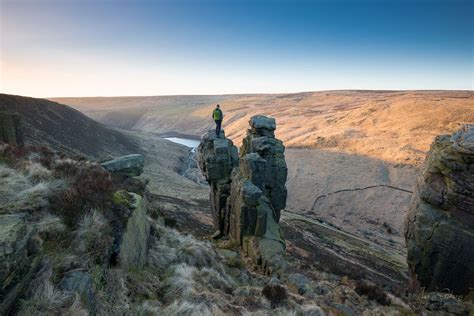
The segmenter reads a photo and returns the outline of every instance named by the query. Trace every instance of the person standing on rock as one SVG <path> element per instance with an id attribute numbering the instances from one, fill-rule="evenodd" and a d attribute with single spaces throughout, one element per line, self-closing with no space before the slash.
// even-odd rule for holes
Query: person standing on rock
<path id="1" fill-rule="evenodd" d="M 223 113 L 220 108 L 220 106 L 218 103 L 212 114 L 212 118 L 213 118 L 216 124 L 216 128 L 215 130 L 216 136 L 219 136 L 221 130 L 221 126 L 223 118 Z"/>

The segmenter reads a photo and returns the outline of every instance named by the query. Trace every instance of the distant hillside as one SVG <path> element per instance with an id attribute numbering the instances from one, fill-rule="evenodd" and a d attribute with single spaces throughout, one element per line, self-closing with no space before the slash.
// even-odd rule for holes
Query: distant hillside
<path id="1" fill-rule="evenodd" d="M 232 95 L 224 96 L 198 96 L 87 98 L 72 98 L 54 99 L 74 107 L 105 124 L 136 130 L 158 133 L 177 132 L 192 135 L 201 135 L 209 128 L 213 127 L 211 112 L 216 103 L 221 103 L 225 116 L 223 126 L 228 136 L 239 144 L 245 133 L 249 118 L 254 115 L 261 114 L 275 117 L 278 125 L 277 136 L 284 141 L 287 147 L 317 148 L 361 155 L 396 163 L 419 165 L 423 159 L 434 136 L 453 132 L 461 123 L 474 123 L 474 92 L 470 91 L 327 91 L 290 94 Z"/>
<path id="2" fill-rule="evenodd" d="M 207 128 L 209 124 L 209 120 L 194 116 L 192 112 L 201 108 L 232 100 L 241 97 L 241 95 L 217 95 L 215 96 L 155 96 L 133 97 L 98 97 L 76 98 L 54 98 L 50 100 L 66 104 L 75 108 L 95 119 L 103 123 L 108 125 L 126 129 L 160 133 L 174 131 L 181 131 L 186 134 L 201 135 Z"/>
<path id="3" fill-rule="evenodd" d="M 118 153 L 135 152 L 139 152 L 139 147 L 130 138 L 121 132 L 97 122 L 91 119 L 80 112 L 65 105 L 43 99 L 34 98 L 10 95 L 0 94 L 0 111 L 6 110 L 19 113 L 22 117 L 25 130 L 25 138 L 28 143 L 40 145 L 48 145 L 53 148 L 76 154 L 84 155 L 96 158 L 104 158 Z"/>

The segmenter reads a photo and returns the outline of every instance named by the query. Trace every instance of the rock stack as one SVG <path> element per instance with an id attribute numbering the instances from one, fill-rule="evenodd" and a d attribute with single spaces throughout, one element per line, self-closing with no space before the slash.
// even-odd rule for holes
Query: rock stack
<path id="1" fill-rule="evenodd" d="M 245 176 L 251 179 L 264 193 L 270 201 L 276 213 L 277 222 L 279 220 L 281 210 L 285 208 L 287 196 L 286 182 L 287 178 L 287 168 L 284 153 L 285 148 L 282 142 L 274 137 L 274 133 L 276 126 L 275 119 L 262 116 L 253 116 L 250 121 L 250 127 L 247 132 L 247 136 L 243 140 L 243 144 L 241 150 L 241 155 L 246 163 L 241 168 Z M 250 161 L 258 163 L 259 159 L 265 162 L 260 168 L 255 169 L 253 163 L 249 165 Z"/>
<path id="2" fill-rule="evenodd" d="M 21 118 L 18 113 L 12 113 L 4 111 L 0 111 L 0 141 L 6 143 L 14 145 L 20 145 L 24 144 L 23 128 Z"/>
<path id="3" fill-rule="evenodd" d="M 245 253 L 267 274 L 283 269 L 285 265 L 284 255 L 285 244 L 279 224 L 280 212 L 285 206 L 287 193 L 285 185 L 287 176 L 287 169 L 284 157 L 284 147 L 281 141 L 275 138 L 274 133 L 276 126 L 274 119 L 261 116 L 253 116 L 250 121 L 250 127 L 245 138 L 239 155 L 231 140 L 226 139 L 222 131 L 218 138 L 212 130 L 204 135 L 198 148 L 198 160 L 202 171 L 211 188 L 210 197 L 215 226 L 221 236 L 226 237 L 240 245 Z"/>
<path id="4" fill-rule="evenodd" d="M 435 138 L 424 166 L 414 194 L 409 212 L 405 234 L 408 251 L 408 264 L 412 274 L 412 280 L 430 291 L 448 289 L 457 294 L 466 294 L 474 288 L 474 140 L 474 125 L 467 125 L 452 135 L 443 135 Z"/>
<path id="5" fill-rule="evenodd" d="M 225 208 L 227 199 L 230 193 L 231 173 L 234 167 L 238 167 L 238 151 L 231 140 L 225 138 L 223 130 L 217 138 L 214 131 L 210 130 L 203 138 L 198 148 L 198 158 L 199 166 L 210 186 L 210 198 L 214 225 L 221 235 L 225 236 L 229 234 L 228 215 Z"/>

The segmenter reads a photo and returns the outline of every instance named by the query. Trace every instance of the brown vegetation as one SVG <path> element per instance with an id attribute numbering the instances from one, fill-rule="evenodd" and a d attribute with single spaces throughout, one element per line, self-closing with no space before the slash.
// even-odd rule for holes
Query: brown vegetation
<path id="1" fill-rule="evenodd" d="M 79 164 L 74 171 L 72 166 L 67 168 L 69 174 L 74 172 L 75 176 L 70 181 L 70 187 L 53 200 L 53 208 L 57 214 L 61 215 L 65 220 L 66 224 L 72 226 L 82 217 L 87 213 L 94 209 L 102 210 L 110 206 L 112 201 L 112 195 L 114 190 L 110 174 L 97 165 Z M 61 170 L 66 170 L 62 168 Z"/>

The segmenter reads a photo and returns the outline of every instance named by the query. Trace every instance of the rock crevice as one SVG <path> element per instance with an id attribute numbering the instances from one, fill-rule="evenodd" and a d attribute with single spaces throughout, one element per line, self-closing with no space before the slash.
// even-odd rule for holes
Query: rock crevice
<path id="1" fill-rule="evenodd" d="M 221 237 L 226 237 L 240 245 L 245 253 L 266 273 L 270 273 L 283 269 L 285 265 L 284 255 L 285 245 L 282 232 L 278 223 L 280 218 L 280 211 L 285 208 L 287 193 L 285 184 L 287 177 L 287 168 L 284 156 L 284 144 L 274 136 L 276 124 L 274 119 L 262 116 L 253 116 L 250 121 L 250 127 L 244 140 L 239 154 L 236 146 L 221 132 L 218 138 L 212 130 L 204 135 L 198 148 L 198 158 L 200 167 L 211 188 L 210 195 L 214 224 Z"/>

